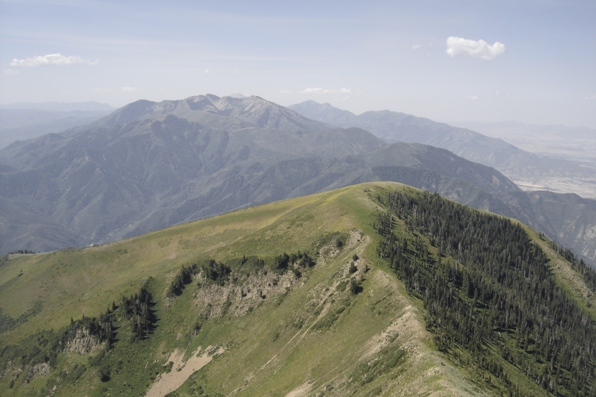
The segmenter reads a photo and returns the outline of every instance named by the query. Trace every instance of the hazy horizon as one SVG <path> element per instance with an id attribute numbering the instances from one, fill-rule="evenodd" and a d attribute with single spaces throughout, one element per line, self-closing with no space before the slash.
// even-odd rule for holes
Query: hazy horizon
<path id="1" fill-rule="evenodd" d="M 139 99 L 162 101 L 210 93 L 223 96 L 236 92 L 258 96 L 286 106 L 310 99 L 356 113 L 387 109 L 445 122 L 464 120 L 483 122 L 517 121 L 529 124 L 555 124 L 596 128 L 596 3 L 589 1 L 539 1 L 486 3 L 423 1 L 414 4 L 384 1 L 368 4 L 356 2 L 302 2 L 298 5 L 267 1 L 251 4 L 235 1 L 205 5 L 182 2 L 110 2 L 53 0 L 19 2 L 2 0 L 0 4 L 0 104 L 23 102 L 75 102 L 94 101 L 119 107 Z"/>
<path id="2" fill-rule="evenodd" d="M 75 110 L 86 110 L 84 109 L 79 109 L 77 105 L 99 105 L 109 107 L 116 110 L 133 102 L 140 100 L 146 100 L 143 98 L 138 98 L 131 102 L 120 106 L 115 106 L 106 102 L 89 101 L 73 102 L 18 102 L 14 103 L 0 104 L 0 109 L 23 109 L 46 110 L 55 110 L 60 111 L 59 107 L 63 106 L 68 108 L 72 107 Z M 538 124 L 526 123 L 515 120 L 483 121 L 471 120 L 467 119 L 463 120 L 441 120 L 433 119 L 433 121 L 440 122 L 474 130 L 474 125 L 496 126 L 509 124 L 532 127 L 568 127 L 579 130 L 588 130 L 596 132 L 596 128 L 594 128 L 583 125 L 547 124 Z M 327 102 L 320 102 L 312 99 L 308 99 L 303 102 L 311 100 L 324 105 L 328 104 L 340 110 L 348 110 L 331 104 Z M 238 94 L 246 97 L 252 96 L 239 93 L 234 94 L 224 95 L 220 97 L 237 97 Z M 387 109 L 377 109 L 377 111 L 382 111 L 387 110 L 395 112 L 400 112 L 399 110 Z M 176 99 L 163 99 L 163 101 L 174 100 L 183 100 L 187 98 L 180 98 Z M 369 111 L 369 110 L 357 113 L 351 112 L 356 115 L 360 115 Z M 424 118 L 429 118 L 422 115 L 415 115 L 413 116 Z M 198 94 L 195 96 L 206 95 L 215 95 L 208 93 L 203 94 Z M 301 103 L 297 102 L 285 106 L 291 106 Z M 62 110 L 66 112 L 72 110 Z M 161 102 L 157 100 L 153 102 Z"/>

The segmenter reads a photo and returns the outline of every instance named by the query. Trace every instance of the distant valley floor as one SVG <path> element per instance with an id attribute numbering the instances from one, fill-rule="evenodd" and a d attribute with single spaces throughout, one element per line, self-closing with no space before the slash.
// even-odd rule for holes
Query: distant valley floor
<path id="1" fill-rule="evenodd" d="M 553 176 L 551 177 L 542 177 L 531 179 L 525 179 L 511 178 L 512 181 L 525 191 L 541 191 L 545 190 L 557 193 L 574 193 L 584 198 L 596 199 L 596 177 L 591 179 L 570 177 Z"/>

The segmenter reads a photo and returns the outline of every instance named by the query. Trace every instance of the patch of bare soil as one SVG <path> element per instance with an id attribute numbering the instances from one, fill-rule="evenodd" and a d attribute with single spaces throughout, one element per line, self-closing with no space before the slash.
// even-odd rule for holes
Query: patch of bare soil
<path id="1" fill-rule="evenodd" d="M 302 397 L 307 396 L 312 387 L 312 383 L 306 383 L 301 385 L 286 395 L 285 397 Z"/>
<path id="2" fill-rule="evenodd" d="M 199 370 L 212 361 L 214 357 L 223 353 L 223 348 L 214 348 L 210 346 L 200 355 L 201 348 L 197 349 L 185 363 L 183 360 L 184 352 L 177 349 L 170 355 L 168 361 L 173 363 L 171 372 L 159 376 L 147 392 L 146 397 L 162 397 L 176 390 L 195 372 Z"/>

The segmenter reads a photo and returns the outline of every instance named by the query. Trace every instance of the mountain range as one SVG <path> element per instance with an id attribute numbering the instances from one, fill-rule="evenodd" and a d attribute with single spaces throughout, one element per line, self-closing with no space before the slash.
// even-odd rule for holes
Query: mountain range
<path id="1" fill-rule="evenodd" d="M 596 201 L 575 196 L 538 192 L 526 193 L 495 169 L 466 160 L 446 150 L 414 143 L 389 143 L 358 127 L 343 128 L 307 118 L 292 110 L 257 97 L 236 98 L 202 95 L 181 100 L 160 102 L 136 101 L 90 124 L 26 141 L 16 142 L 0 151 L 0 253 L 22 249 L 42 251 L 110 242 L 176 224 L 254 205 L 369 181 L 385 180 L 402 182 L 432 191 L 473 207 L 517 218 L 573 250 L 590 263 L 596 258 Z M 516 151 L 502 142 L 493 157 L 497 158 L 501 146 Z"/>
<path id="2" fill-rule="evenodd" d="M 450 124 L 457 126 L 470 129 L 492 137 L 504 139 L 518 147 L 525 150 L 584 163 L 593 167 L 596 162 L 596 129 L 585 127 L 577 127 L 562 125 L 534 125 L 511 121 L 507 122 L 481 122 L 462 121 Z"/>
<path id="3" fill-rule="evenodd" d="M 589 198 L 596 198 L 596 181 L 594 177 L 596 168 L 584 161 L 572 161 L 567 157 L 538 155 L 518 148 L 499 138 L 487 136 L 466 128 L 462 128 L 407 114 L 387 110 L 379 111 L 368 111 L 358 115 L 334 107 L 329 104 L 322 104 L 312 101 L 306 101 L 289 107 L 306 117 L 333 125 L 345 128 L 355 127 L 364 129 L 389 142 L 420 143 L 446 149 L 468 160 L 495 168 L 517 184 L 529 190 L 548 190 L 567 193 L 576 192 L 584 194 Z M 535 143 L 547 138 L 543 135 L 546 127 L 537 127 L 541 132 L 541 139 L 535 139 Z"/>

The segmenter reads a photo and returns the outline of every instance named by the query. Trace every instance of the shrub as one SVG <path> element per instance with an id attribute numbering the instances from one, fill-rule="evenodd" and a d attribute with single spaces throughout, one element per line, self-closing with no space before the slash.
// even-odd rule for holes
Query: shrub
<path id="1" fill-rule="evenodd" d="M 108 382 L 111 378 L 111 369 L 110 365 L 105 365 L 100 368 L 99 373 L 100 380 L 103 382 Z"/>
<path id="2" fill-rule="evenodd" d="M 363 291 L 363 289 L 361 286 L 359 282 L 358 282 L 353 278 L 351 279 L 350 280 L 350 292 L 354 295 L 356 295 Z"/>

